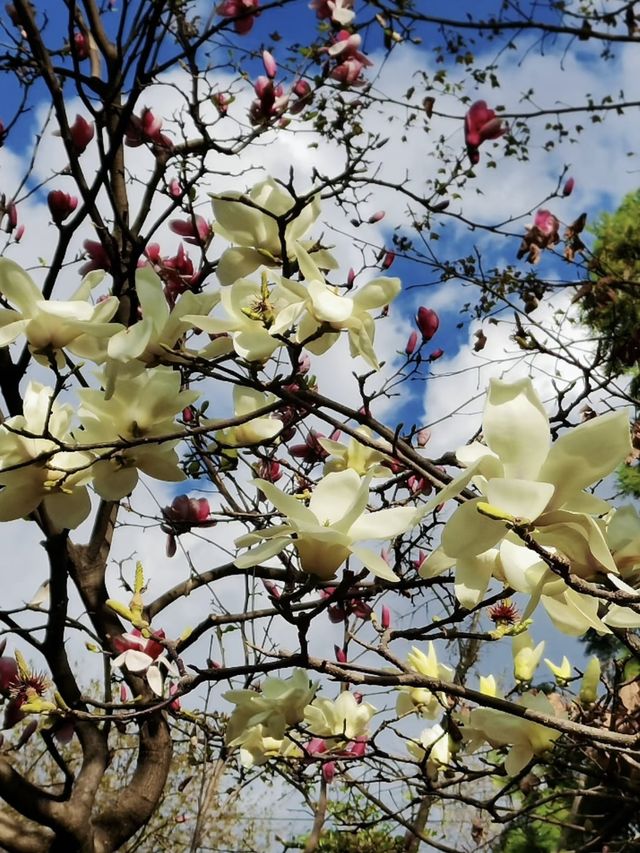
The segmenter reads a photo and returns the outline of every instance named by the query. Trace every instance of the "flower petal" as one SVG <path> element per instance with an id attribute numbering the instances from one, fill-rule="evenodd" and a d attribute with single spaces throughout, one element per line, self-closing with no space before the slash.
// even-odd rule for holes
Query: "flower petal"
<path id="1" fill-rule="evenodd" d="M 350 550 L 354 556 L 358 558 L 369 571 L 376 576 L 392 583 L 396 583 L 400 580 L 390 567 L 386 561 L 376 553 L 369 549 L 358 546 L 352 546 Z"/>
<path id="2" fill-rule="evenodd" d="M 365 514 L 355 520 L 349 530 L 349 535 L 355 540 L 369 540 L 392 539 L 410 530 L 416 523 L 416 510 L 411 507 L 396 507 Z"/>
<path id="3" fill-rule="evenodd" d="M 554 494 L 555 488 L 550 483 L 516 479 L 493 478 L 487 481 L 485 492 L 487 500 L 490 504 L 515 517 L 531 521 L 536 519 L 543 511 Z"/>
<path id="4" fill-rule="evenodd" d="M 548 417 L 534 389 L 530 379 L 526 378 L 515 382 L 509 383 L 495 379 L 491 380 L 483 417 L 483 433 L 488 446 L 498 455 L 504 466 L 504 477 L 509 478 L 538 479 L 538 474 L 547 455 L 550 443 L 550 435 Z"/>
<path id="5" fill-rule="evenodd" d="M 496 564 L 497 550 L 491 549 L 476 556 L 458 558 L 456 565 L 455 592 L 457 599 L 464 608 L 471 609 L 481 601 L 486 592 Z"/>
<path id="6" fill-rule="evenodd" d="M 290 535 L 267 540 L 238 557 L 234 560 L 234 564 L 237 568 L 242 569 L 255 566 L 267 560 L 280 553 L 292 540 Z"/>
<path id="7" fill-rule="evenodd" d="M 504 523 L 490 519 L 478 512 L 477 506 L 481 499 L 473 499 L 460 506 L 447 522 L 442 533 L 441 546 L 448 557 L 475 556 L 491 548 L 505 536 L 507 531 Z"/>
<path id="8" fill-rule="evenodd" d="M 556 492 L 551 507 L 559 507 L 576 492 L 579 492 L 611 473 L 627 456 L 631 450 L 629 423 L 626 411 L 618 411 L 600 416 L 584 423 L 562 435 L 552 446 L 546 461 L 540 471 L 540 479 L 556 484 Z"/>

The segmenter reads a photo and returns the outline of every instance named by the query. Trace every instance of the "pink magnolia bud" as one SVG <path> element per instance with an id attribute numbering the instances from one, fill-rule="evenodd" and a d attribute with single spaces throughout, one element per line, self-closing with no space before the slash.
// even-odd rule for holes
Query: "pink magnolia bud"
<path id="1" fill-rule="evenodd" d="M 181 709 L 181 705 L 180 698 L 176 697 L 169 705 L 170 710 L 177 712 Z M 172 684 L 169 689 L 169 695 L 171 696 L 177 693 L 179 688 L 177 684 Z"/>
<path id="2" fill-rule="evenodd" d="M 307 755 L 312 756 L 321 755 L 327 751 L 326 741 L 323 738 L 313 737 L 304 748 Z"/>
<path id="3" fill-rule="evenodd" d="M 391 613 L 389 608 L 383 604 L 381 612 L 381 627 L 385 630 L 389 629 L 391 622 Z"/>
<path id="4" fill-rule="evenodd" d="M 277 64 L 272 54 L 268 51 L 264 50 L 262 54 L 263 65 L 266 73 L 268 77 L 272 79 L 276 77 L 277 71 Z"/>
<path id="5" fill-rule="evenodd" d="M 412 355 L 416 347 L 418 339 L 417 331 L 412 331 L 407 341 L 405 348 L 405 352 L 407 356 Z"/>
<path id="6" fill-rule="evenodd" d="M 365 737 L 360 737 L 350 744 L 348 750 L 350 754 L 354 757 L 361 758 L 366 754 L 367 748 L 368 739 Z"/>
<path id="7" fill-rule="evenodd" d="M 546 209 L 539 209 L 536 213 L 534 219 L 534 227 L 538 229 L 544 236 L 552 237 L 557 234 L 559 227 L 559 222 L 556 216 L 550 211 Z"/>
<path id="8" fill-rule="evenodd" d="M 347 655 L 344 649 L 334 644 L 334 649 L 336 661 L 340 663 L 347 663 Z"/>
<path id="9" fill-rule="evenodd" d="M 0 693 L 5 696 L 7 695 L 18 678 L 18 669 L 17 664 L 14 658 L 6 656 L 0 657 Z"/>
<path id="10" fill-rule="evenodd" d="M 25 232 L 25 224 L 20 224 L 17 228 L 13 236 L 16 243 L 19 243 L 23 236 Z"/>
<path id="11" fill-rule="evenodd" d="M 306 353 L 301 356 L 298 362 L 297 369 L 297 373 L 302 376 L 306 375 L 309 371 L 311 367 L 311 363 L 309 355 Z"/>
<path id="12" fill-rule="evenodd" d="M 431 362 L 435 361 L 439 359 L 443 356 L 445 351 L 440 347 L 429 354 L 428 360 Z"/>
<path id="13" fill-rule="evenodd" d="M 276 483 L 282 476 L 282 469 L 280 463 L 274 460 L 264 460 L 259 464 L 257 472 L 260 478 L 272 483 Z"/>
<path id="14" fill-rule="evenodd" d="M 82 61 L 89 57 L 89 45 L 87 37 L 81 32 L 75 32 L 73 38 L 73 52 L 78 61 Z"/>
<path id="15" fill-rule="evenodd" d="M 209 223 L 201 216 L 195 215 L 187 220 L 171 220 L 169 223 L 170 230 L 175 233 L 184 238 L 186 242 L 195 245 L 205 244 L 211 235 L 211 229 Z"/>
<path id="16" fill-rule="evenodd" d="M 6 205 L 7 222 L 6 231 L 10 233 L 17 226 L 18 222 L 18 215 L 16 203 L 12 201 Z"/>
<path id="17" fill-rule="evenodd" d="M 79 155 L 83 153 L 95 135 L 95 129 L 93 123 L 90 123 L 80 115 L 77 115 L 74 123 L 69 127 L 71 146 L 75 154 Z"/>
<path id="18" fill-rule="evenodd" d="M 292 93 L 297 97 L 302 99 L 307 97 L 311 92 L 311 86 L 306 80 L 302 79 L 297 79 L 294 83 L 292 87 Z"/>
<path id="19" fill-rule="evenodd" d="M 128 690 L 126 685 L 121 683 L 120 688 L 120 702 L 125 704 L 128 700 Z"/>
<path id="20" fill-rule="evenodd" d="M 439 324 L 439 318 L 437 313 L 431 309 L 421 306 L 418 310 L 416 318 L 416 323 L 422 335 L 423 343 L 431 340 L 438 330 Z"/>
<path id="21" fill-rule="evenodd" d="M 387 251 L 384 256 L 381 266 L 383 270 L 388 270 L 394 262 L 396 256 L 394 251 Z"/>
<path id="22" fill-rule="evenodd" d="M 78 198 L 60 190 L 54 190 L 49 193 L 47 200 L 54 224 L 60 225 L 76 209 L 78 202 Z"/>
<path id="23" fill-rule="evenodd" d="M 368 220 L 368 224 L 374 224 L 382 220 L 385 215 L 385 211 L 379 210 L 370 216 Z"/>
<path id="24" fill-rule="evenodd" d="M 573 177 L 569 177 L 565 183 L 563 189 L 563 196 L 566 197 L 570 196 L 573 191 L 575 184 L 575 180 Z"/>
<path id="25" fill-rule="evenodd" d="M 347 279 L 347 288 L 352 288 L 353 286 L 356 274 L 354 269 L 350 268 L 348 272 Z"/>
<path id="26" fill-rule="evenodd" d="M 195 413 L 193 407 L 189 406 L 182 410 L 182 418 L 185 423 L 189 423 L 193 421 L 195 417 Z"/>
<path id="27" fill-rule="evenodd" d="M 281 595 L 280 589 L 270 580 L 264 579 L 263 584 L 269 595 L 274 599 L 279 599 Z"/>
<path id="28" fill-rule="evenodd" d="M 427 556 L 426 552 L 420 549 L 417 558 L 413 562 L 414 568 L 419 569 L 422 564 Z"/>
<path id="29" fill-rule="evenodd" d="M 353 696 L 357 704 L 361 704 L 364 698 L 362 693 L 358 691 L 353 691 Z"/>
<path id="30" fill-rule="evenodd" d="M 329 784 L 333 781 L 336 771 L 335 762 L 331 761 L 323 764 L 322 769 L 322 776 L 325 782 Z"/>
<path id="31" fill-rule="evenodd" d="M 417 443 L 419 447 L 424 447 L 429 441 L 431 437 L 431 433 L 429 429 L 425 428 L 419 430 L 417 434 Z"/>
<path id="32" fill-rule="evenodd" d="M 174 198 L 181 198 L 184 192 L 182 186 L 178 180 L 175 178 L 170 181 L 168 186 L 169 194 Z"/>

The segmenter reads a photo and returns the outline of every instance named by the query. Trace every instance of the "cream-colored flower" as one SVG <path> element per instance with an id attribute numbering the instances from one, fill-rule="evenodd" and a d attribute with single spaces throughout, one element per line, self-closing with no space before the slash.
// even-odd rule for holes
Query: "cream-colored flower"
<path id="1" fill-rule="evenodd" d="M 569 681 L 572 675 L 572 667 L 570 662 L 566 656 L 563 656 L 562 662 L 559 666 L 555 664 L 547 658 L 544 659 L 545 664 L 547 665 L 559 686 L 563 686 Z"/>
<path id="2" fill-rule="evenodd" d="M 560 737 L 560 732 L 538 723 L 490 708 L 474 708 L 469 715 L 469 731 L 463 726 L 461 730 L 464 739 L 468 740 L 470 736 L 475 740 L 479 734 L 493 747 L 510 746 L 505 762 L 505 770 L 510 777 L 520 772 L 534 756 L 542 756 L 553 748 L 554 743 Z M 558 715 L 546 696 L 529 692 L 523 695 L 518 704 L 523 707 L 549 715 L 564 718 L 566 714 Z"/>
<path id="3" fill-rule="evenodd" d="M 450 765 L 453 750 L 450 737 L 439 723 L 423 730 L 418 741 L 409 741 L 407 745 L 408 750 L 413 757 L 424 766 L 427 776 L 431 779 L 435 779 L 440 771 Z"/>
<path id="4" fill-rule="evenodd" d="M 59 451 L 59 443 L 74 444 L 70 432 L 73 410 L 71 406 L 57 402 L 52 389 L 31 381 L 24 394 L 23 414 L 9 418 L 0 427 L 0 483 L 3 487 L 0 493 L 0 521 L 14 520 L 26 516 L 42 504 L 56 529 L 76 528 L 90 513 L 90 501 L 86 487 L 91 478 L 90 467 L 94 457 L 88 452 Z"/>
<path id="5" fill-rule="evenodd" d="M 261 266 L 282 267 L 283 261 L 297 264 L 305 277 L 321 278 L 321 269 L 335 269 L 337 264 L 331 253 L 317 247 L 314 240 L 303 239 L 320 215 L 320 199 L 318 194 L 300 210 L 297 209 L 296 199 L 281 185 L 271 178 L 254 185 L 246 196 L 233 190 L 211 198 L 216 221 L 213 226 L 216 234 L 235 245 L 222 253 L 216 272 L 220 283 L 225 286 L 252 273 Z"/>
<path id="6" fill-rule="evenodd" d="M 333 577 L 341 565 L 351 556 L 356 556 L 372 574 L 394 583 L 399 579 L 379 554 L 357 543 L 362 541 L 392 539 L 414 526 L 416 512 L 413 508 L 393 508 L 370 512 L 366 511 L 369 495 L 369 477 L 361 478 L 351 469 L 329 474 L 320 481 L 313 490 L 308 507 L 300 500 L 283 492 L 271 483 L 260 479 L 253 482 L 286 518 L 286 523 L 256 531 L 236 539 L 236 546 L 241 547 L 262 543 L 236 559 L 235 563 L 240 569 L 256 565 L 281 552 L 286 546 L 293 545 L 298 553 L 302 570 L 325 580 Z"/>
<path id="7" fill-rule="evenodd" d="M 141 375 L 117 379 L 113 395 L 108 399 L 103 391 L 92 389 L 82 389 L 77 393 L 80 400 L 78 415 L 83 428 L 82 439 L 85 445 L 112 443 L 118 445 L 127 440 L 153 439 L 174 433 L 179 429 L 174 417 L 198 398 L 198 392 L 182 390 L 180 373 L 168 367 L 147 368 Z M 117 500 L 131 493 L 137 483 L 139 470 L 156 479 L 181 482 L 186 477 L 178 465 L 178 457 L 175 450 L 178 440 L 148 442 L 111 450 L 102 448 L 95 453 L 99 456 L 92 469 L 94 487 L 100 496 L 108 500 Z"/>
<path id="8" fill-rule="evenodd" d="M 271 334 L 270 330 L 280 309 L 288 303 L 283 298 L 282 289 L 277 286 L 270 288 L 265 274 L 261 284 L 246 278 L 237 279 L 230 287 L 223 288 L 220 301 L 226 316 L 199 318 L 188 316 L 183 319 L 195 322 L 204 333 L 219 335 L 225 333 L 230 334 L 235 352 L 246 361 L 255 361 L 264 362 L 284 343 Z M 210 351 L 208 346 L 203 353 Z"/>
<path id="9" fill-rule="evenodd" d="M 350 691 L 343 691 L 335 701 L 324 698 L 316 698 L 305 709 L 304 718 L 310 734 L 314 737 L 332 739 L 329 748 L 334 748 L 339 743 L 350 741 L 369 736 L 369 722 L 377 711 L 375 707 L 363 701 L 359 703 Z"/>
<path id="10" fill-rule="evenodd" d="M 239 447 L 252 446 L 272 441 L 283 428 L 282 420 L 272 416 L 264 415 L 246 420 L 242 424 L 219 431 L 216 435 L 217 440 L 224 445 L 232 447 Z M 234 385 L 233 392 L 234 415 L 240 417 L 248 416 L 267 407 L 277 400 L 274 396 L 239 385 Z M 211 422 L 211 426 L 215 426 L 215 422 Z"/>
<path id="11" fill-rule="evenodd" d="M 362 444 L 356 437 L 352 437 L 346 445 L 328 438 L 318 437 L 318 442 L 326 452 L 330 454 L 332 458 L 328 459 L 324 466 L 323 473 L 326 475 L 332 472 L 344 470 L 348 468 L 352 469 L 362 476 L 369 474 L 373 477 L 388 477 L 390 473 L 390 468 L 382 463 L 390 457 L 379 451 Z M 355 432 L 367 439 L 372 439 L 372 432 L 366 427 L 359 427 Z"/>
<path id="12" fill-rule="evenodd" d="M 187 329 L 195 327 L 203 328 L 200 324 L 206 321 L 207 316 L 220 299 L 220 293 L 195 294 L 189 290 L 181 294 L 174 307 L 170 308 L 164 293 L 164 284 L 151 267 L 142 267 L 136 271 L 136 291 L 142 314 L 142 319 L 114 335 L 108 342 L 107 351 L 109 358 L 118 362 L 126 363 L 136 359 L 147 365 L 170 359 L 170 350 L 175 348 Z"/>
<path id="13" fill-rule="evenodd" d="M 5 258 L 0 258 L 0 293 L 18 309 L 0 309 L 0 346 L 6 346 L 24 334 L 30 349 L 36 360 L 47 366 L 54 360 L 58 368 L 65 367 L 65 359 L 62 350 L 66 349 L 78 356 L 101 364 L 106 356 L 107 340 L 123 328 L 120 324 L 110 322 L 118 309 L 119 301 L 114 295 L 92 305 L 88 300 L 92 288 L 104 278 L 103 272 L 96 271 L 87 275 L 74 295 L 67 301 L 56 301 L 44 299 L 41 291 L 26 272 L 17 263 Z"/>
<path id="14" fill-rule="evenodd" d="M 253 736 L 252 729 L 256 726 L 261 726 L 260 736 L 282 741 L 288 728 L 295 726 L 304 719 L 305 709 L 314 697 L 317 687 L 309 681 L 308 674 L 304 670 L 298 669 L 288 679 L 266 678 L 262 684 L 260 691 L 250 690 L 229 690 L 222 697 L 236 706 L 229 719 L 225 741 L 230 746 L 239 746 L 244 744 L 247 739 Z"/>
<path id="15" fill-rule="evenodd" d="M 272 334 L 281 334 L 297 323 L 296 341 L 316 355 L 323 354 L 337 341 L 340 331 L 347 330 L 352 357 L 361 356 L 374 369 L 378 369 L 379 365 L 374 349 L 375 321 L 369 312 L 389 305 L 401 292 L 401 281 L 397 278 L 379 277 L 365 284 L 353 295 L 340 292 L 320 278 L 309 278 L 304 284 L 286 279 L 281 280 L 282 289 L 289 292 L 290 305 L 280 311 L 270 330 Z"/>
<path id="16" fill-rule="evenodd" d="M 545 645 L 544 640 L 534 647 L 533 639 L 527 630 L 517 635 L 512 638 L 512 652 L 514 667 L 514 676 L 517 681 L 527 684 L 531 682 L 541 659 Z"/>
<path id="17" fill-rule="evenodd" d="M 585 704 L 593 704 L 596 700 L 600 682 L 601 670 L 601 665 L 599 660 L 596 656 L 592 656 L 587 665 L 584 672 L 579 694 L 580 701 Z"/>
<path id="18" fill-rule="evenodd" d="M 433 719 L 444 711 L 447 706 L 446 696 L 441 693 L 433 692 L 426 688 L 401 687 L 396 702 L 396 712 L 400 717 L 416 711 L 424 718 Z M 414 646 L 406 659 L 411 670 L 425 676 L 447 682 L 452 682 L 454 670 L 438 661 L 433 643 L 430 641 L 428 645 L 428 653 L 426 654 Z"/>
<path id="19" fill-rule="evenodd" d="M 528 378 L 511 383 L 491 380 L 483 418 L 483 433 L 486 444 L 476 442 L 457 451 L 458 460 L 468 468 L 425 506 L 426 512 L 472 483 L 483 496 L 462 503 L 446 523 L 437 557 L 428 557 L 419 570 L 424 577 L 433 576 L 456 564 L 456 591 L 465 607 L 473 607 L 482 599 L 496 564 L 496 547 L 508 534 L 507 524 L 498 517 L 523 519 L 535 525 L 533 535 L 539 544 L 553 549 L 570 560 L 573 572 L 587 578 L 599 572 L 618 573 L 605 541 L 601 527 L 592 516 L 610 511 L 608 504 L 583 490 L 612 472 L 630 451 L 630 441 L 627 415 L 623 411 L 607 414 L 588 421 L 569 431 L 552 444 L 547 415 Z M 484 505 L 489 505 L 489 513 L 481 511 Z M 501 549 L 500 558 L 504 564 L 505 557 Z"/>

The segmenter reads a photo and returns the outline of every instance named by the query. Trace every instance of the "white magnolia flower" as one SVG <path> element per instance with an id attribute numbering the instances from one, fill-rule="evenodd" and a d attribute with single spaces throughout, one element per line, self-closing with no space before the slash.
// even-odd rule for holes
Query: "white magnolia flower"
<path id="1" fill-rule="evenodd" d="M 305 709 L 304 718 L 310 733 L 313 737 L 337 739 L 337 741 L 350 741 L 369 736 L 369 722 L 378 710 L 367 702 L 358 702 L 352 693 L 348 691 L 343 691 L 336 700 L 317 698 Z M 333 741 L 328 748 L 333 748 L 337 745 Z"/>
<path id="2" fill-rule="evenodd" d="M 425 767 L 427 775 L 430 779 L 435 779 L 439 771 L 450 765 L 452 752 L 450 737 L 440 724 L 436 724 L 423 730 L 418 741 L 409 741 L 407 745 L 410 754 Z"/>
<path id="3" fill-rule="evenodd" d="M 441 693 L 435 693 L 426 688 L 401 687 L 399 691 L 396 703 L 396 712 L 400 717 L 417 711 L 424 718 L 433 719 L 444 711 L 448 703 L 445 695 Z M 408 656 L 407 661 L 409 668 L 415 672 L 425 676 L 450 683 L 453 679 L 453 670 L 446 665 L 439 663 L 433 643 L 429 641 L 427 654 L 414 646 Z"/>
<path id="4" fill-rule="evenodd" d="M 269 288 L 265 277 L 260 285 L 250 279 L 242 278 L 237 280 L 229 287 L 222 290 L 220 302 L 227 316 L 199 318 L 186 315 L 185 320 L 192 321 L 204 332 L 217 335 L 228 333 L 232 336 L 233 347 L 238 355 L 248 361 L 264 361 L 270 357 L 283 343 L 271 334 L 270 330 L 280 308 L 287 304 L 282 298 L 283 292 L 279 287 Z M 208 348 L 202 352 L 208 353 Z"/>
<path id="5" fill-rule="evenodd" d="M 387 477 L 391 474 L 389 467 L 381 463 L 391 458 L 380 451 L 367 447 L 353 436 L 346 445 L 328 438 L 318 436 L 318 441 L 322 448 L 333 457 L 328 459 L 324 466 L 323 473 L 326 475 L 335 471 L 340 471 L 350 468 L 362 476 L 369 474 L 373 477 Z M 372 432 L 366 427 L 359 427 L 355 432 L 366 438 L 372 438 Z"/>
<path id="6" fill-rule="evenodd" d="M 298 324 L 296 340 L 316 356 L 324 353 L 337 341 L 340 330 L 347 330 L 352 357 L 361 356 L 374 369 L 379 369 L 379 364 L 373 347 L 375 332 L 375 322 L 369 311 L 378 310 L 391 303 L 401 291 L 401 281 L 397 278 L 382 277 L 374 279 L 363 286 L 354 295 L 342 293 L 325 283 L 323 278 L 308 278 L 304 284 L 283 278 L 281 282 L 283 289 L 289 291 L 290 306 L 280 311 L 270 330 L 272 334 L 282 334 L 293 325 Z"/>
<path id="7" fill-rule="evenodd" d="M 499 513 L 535 524 L 534 537 L 539 544 L 555 549 L 570 561 L 573 572 L 587 578 L 599 572 L 617 573 L 616 566 L 607 547 L 601 527 L 592 517 L 610 511 L 608 504 L 583 490 L 612 472 L 628 454 L 630 447 L 628 420 L 624 411 L 607 414 L 588 421 L 571 430 L 552 443 L 547 415 L 528 378 L 511 383 L 495 380 L 491 381 L 483 418 L 484 445 L 476 442 L 459 450 L 456 456 L 468 468 L 425 506 L 427 511 L 454 496 L 472 482 L 483 496 L 463 503 L 448 520 L 442 534 L 441 547 L 421 565 L 420 574 L 429 578 L 456 564 L 456 594 L 466 607 L 476 606 L 484 594 L 496 564 L 496 547 L 508 534 L 506 523 L 478 512 L 478 505 L 484 502 Z M 501 549 L 500 560 L 506 559 Z"/>
<path id="8" fill-rule="evenodd" d="M 283 492 L 267 481 L 257 479 L 254 483 L 286 518 L 285 524 L 259 530 L 236 539 L 237 547 L 244 547 L 264 540 L 261 544 L 236 559 L 235 564 L 240 568 L 254 566 L 281 552 L 287 545 L 293 545 L 298 553 L 302 570 L 324 580 L 332 578 L 345 560 L 351 556 L 357 557 L 370 572 L 388 581 L 395 583 L 398 579 L 384 559 L 377 553 L 356 543 L 368 540 L 392 539 L 410 529 L 415 523 L 416 511 L 412 508 L 393 508 L 370 512 L 366 511 L 369 495 L 369 477 L 361 479 L 353 469 L 327 474 L 313 490 L 308 507 L 296 498 Z"/>
<path id="9" fill-rule="evenodd" d="M 461 727 L 462 736 L 466 741 L 472 738 L 476 746 L 479 735 L 493 747 L 510 746 L 504 765 L 508 775 L 513 776 L 520 772 L 534 756 L 542 756 L 553 748 L 553 744 L 560 736 L 560 732 L 538 723 L 490 708 L 475 708 L 469 714 L 469 729 L 465 726 Z M 524 693 L 518 704 L 524 707 L 552 716 L 566 717 L 566 713 L 559 715 L 544 694 Z"/>
<path id="10" fill-rule="evenodd" d="M 31 381 L 25 390 L 22 415 L 9 418 L 0 427 L 0 483 L 3 487 L 0 493 L 0 520 L 5 521 L 21 518 L 35 510 L 41 503 L 57 529 L 76 528 L 90 513 L 90 501 L 86 487 L 91 478 L 90 466 L 94 458 L 91 453 L 59 450 L 59 442 L 75 444 L 69 432 L 73 415 L 72 407 L 53 398 L 53 389 Z"/>
<path id="11" fill-rule="evenodd" d="M 233 447 L 253 446 L 257 444 L 270 442 L 283 429 L 283 424 L 280 419 L 266 415 L 250 419 L 239 425 L 217 432 L 216 437 L 221 444 Z M 275 396 L 239 385 L 234 385 L 233 392 L 234 415 L 238 417 L 244 417 L 267 407 L 276 401 Z M 213 420 L 210 425 L 215 426 Z"/>
<path id="12" fill-rule="evenodd" d="M 115 295 L 93 305 L 87 301 L 92 288 L 103 279 L 104 273 L 96 271 L 85 277 L 76 293 L 67 301 L 56 301 L 44 299 L 41 291 L 26 272 L 16 263 L 5 258 L 0 258 L 0 293 L 18 309 L 0 309 L 0 346 L 6 346 L 24 334 L 28 342 L 30 351 L 39 362 L 48 366 L 52 357 L 59 368 L 65 367 L 65 359 L 62 350 L 66 349 L 78 356 L 101 364 L 106 355 L 107 340 L 123 328 L 120 324 L 110 322 L 118 309 L 119 301 Z"/>
<path id="13" fill-rule="evenodd" d="M 266 763 L 270 758 L 300 756 L 302 751 L 295 743 L 287 738 L 278 739 L 265 735 L 263 725 L 257 725 L 249 729 L 241 744 L 239 752 L 240 762 L 243 767 L 248 768 Z"/>
<path id="14" fill-rule="evenodd" d="M 320 197 L 316 196 L 298 212 L 292 214 L 296 207 L 296 200 L 284 187 L 271 178 L 254 186 L 246 196 L 233 190 L 212 198 L 215 221 L 213 227 L 216 234 L 230 241 L 235 246 L 224 251 L 219 261 L 216 272 L 220 283 L 226 286 L 252 273 L 261 266 L 281 267 L 284 260 L 297 263 L 305 276 L 321 278 L 320 269 L 334 269 L 337 265 L 332 255 L 325 250 L 314 248 L 314 240 L 302 240 L 320 215 Z M 284 252 L 279 223 L 284 223 Z"/>
<path id="15" fill-rule="evenodd" d="M 107 352 L 110 359 L 124 363 L 134 360 L 138 360 L 147 364 L 153 364 L 169 358 L 168 351 L 174 348 L 187 329 L 195 327 L 202 328 L 201 323 L 220 299 L 219 293 L 196 294 L 188 290 L 180 295 L 173 309 L 170 308 L 164 293 L 164 287 L 162 281 L 151 267 L 143 267 L 136 271 L 136 291 L 142 314 L 142 319 L 117 333 L 108 341 Z"/>
<path id="16" fill-rule="evenodd" d="M 252 729 L 257 726 L 261 726 L 260 735 L 280 741 L 284 738 L 287 729 L 303 721 L 306 706 L 311 702 L 318 686 L 309 681 L 308 674 L 304 670 L 298 669 L 288 679 L 267 678 L 262 682 L 260 691 L 244 689 L 227 691 L 222 697 L 236 706 L 229 719 L 225 741 L 230 746 L 240 746 L 253 736 Z"/>
<path id="17" fill-rule="evenodd" d="M 527 630 L 517 635 L 512 638 L 512 652 L 514 667 L 514 676 L 517 681 L 525 683 L 531 682 L 541 659 L 546 642 L 542 641 L 535 646 L 532 638 Z"/>
<path id="18" fill-rule="evenodd" d="M 141 375 L 118 378 L 112 396 L 108 399 L 103 391 L 92 389 L 82 389 L 77 393 L 80 400 L 78 415 L 83 428 L 82 438 L 85 445 L 155 438 L 174 433 L 179 429 L 174 417 L 198 398 L 198 392 L 181 390 L 181 374 L 168 367 L 147 368 Z M 178 466 L 178 457 L 175 451 L 178 440 L 144 443 L 116 450 L 100 449 L 97 453 L 100 458 L 94 464 L 92 470 L 94 487 L 100 496 L 108 500 L 118 500 L 131 492 L 137 483 L 139 469 L 153 478 L 168 481 L 181 481 L 186 477 Z"/>

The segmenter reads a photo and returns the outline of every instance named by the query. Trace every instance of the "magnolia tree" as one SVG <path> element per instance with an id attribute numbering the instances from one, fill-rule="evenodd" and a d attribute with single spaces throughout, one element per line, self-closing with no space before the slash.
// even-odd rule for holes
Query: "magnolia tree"
<path id="1" fill-rule="evenodd" d="M 303 848 L 310 852 L 336 840 L 331 802 L 358 802 L 343 823 L 382 825 L 370 848 L 457 850 L 462 843 L 486 844 L 526 819 L 556 828 L 555 849 L 599 850 L 632 836 L 638 716 L 635 628 L 640 627 L 640 518 L 634 505 L 614 500 L 613 473 L 633 457 L 630 429 L 635 401 L 611 370 L 595 331 L 578 327 L 570 299 L 592 270 L 582 211 L 569 208 L 575 182 L 561 163 L 540 198 L 486 218 L 475 191 L 491 167 L 515 177 L 538 148 L 548 151 L 629 104 L 572 89 L 573 105 L 538 107 L 534 89 L 508 107 L 488 97 L 501 83 L 500 51 L 508 43 L 522 63 L 550 40 L 567 62 L 579 50 L 612 63 L 638 40 L 634 2 L 603 15 L 593 3 L 559 4 L 539 20 L 522 8 L 441 18 L 420 3 L 254 0 L 97 3 L 15 1 L 4 13 L 0 66 L 5 82 L 0 310 L 0 514 L 7 543 L 8 602 L 0 612 L 5 645 L 0 664 L 5 729 L 0 758 L 0 846 L 9 851 L 201 850 Z M 268 816 L 282 819 L 270 841 L 216 830 L 210 814 L 238 815 L 240 789 L 256 800 L 289 798 Z M 620 646 L 602 663 L 565 638 L 614 637 Z M 305 832 L 287 826 L 292 802 L 310 815 Z M 12 570 L 31 541 L 24 582 Z M 448 302 L 459 315 L 444 330 Z M 411 289 L 419 275 L 433 291 Z"/>

